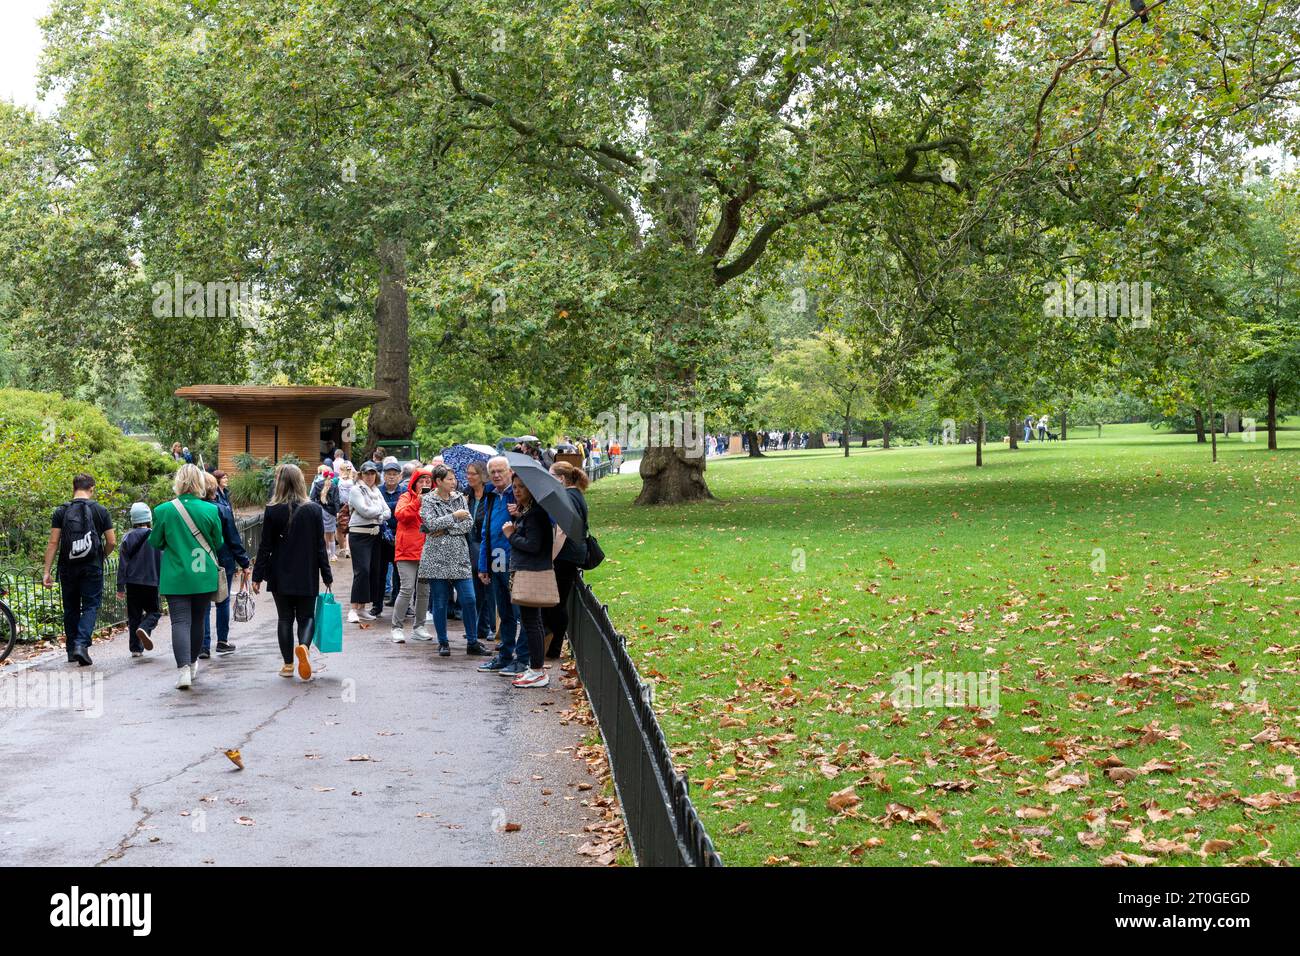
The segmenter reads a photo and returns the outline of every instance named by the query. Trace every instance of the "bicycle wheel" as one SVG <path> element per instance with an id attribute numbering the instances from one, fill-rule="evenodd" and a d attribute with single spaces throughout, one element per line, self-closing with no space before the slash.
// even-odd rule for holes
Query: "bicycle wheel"
<path id="1" fill-rule="evenodd" d="M 9 606 L 0 600 L 0 662 L 4 661 L 12 651 L 16 642 L 18 630 L 16 619 Z"/>

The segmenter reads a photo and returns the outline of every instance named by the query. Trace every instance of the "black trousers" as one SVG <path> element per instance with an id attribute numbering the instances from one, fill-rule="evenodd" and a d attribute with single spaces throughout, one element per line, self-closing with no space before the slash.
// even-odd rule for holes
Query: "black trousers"
<path id="1" fill-rule="evenodd" d="M 353 575 L 350 599 L 351 604 L 372 604 L 372 610 L 377 616 L 382 613 L 384 598 L 384 568 L 381 536 L 349 532 L 349 549 L 352 555 Z"/>
<path id="2" fill-rule="evenodd" d="M 129 648 L 133 652 L 143 652 L 143 646 L 137 636 L 137 630 L 141 628 L 151 635 L 161 618 L 160 597 L 158 588 L 154 586 L 127 583 L 126 590 Z"/>
<path id="3" fill-rule="evenodd" d="M 277 613 L 277 636 L 280 650 L 284 663 L 289 664 L 293 661 L 295 623 L 297 630 L 297 642 L 306 645 L 311 643 L 314 621 L 315 596 L 284 595 L 272 593 Z"/>
<path id="4" fill-rule="evenodd" d="M 384 608 L 389 592 L 395 598 L 400 588 L 400 579 L 397 571 L 395 559 L 395 542 L 391 543 L 384 540 L 381 533 L 377 538 L 377 547 L 380 557 L 379 584 L 372 611 L 377 617 L 383 615 Z M 392 591 L 388 590 L 391 573 Z"/>
<path id="5" fill-rule="evenodd" d="M 557 659 L 561 654 L 562 645 L 567 632 L 568 625 L 567 602 L 578 577 L 579 569 L 577 564 L 570 561 L 557 559 L 553 563 L 560 601 L 555 607 L 541 609 L 545 630 L 553 634 L 553 640 L 545 656 Z"/>

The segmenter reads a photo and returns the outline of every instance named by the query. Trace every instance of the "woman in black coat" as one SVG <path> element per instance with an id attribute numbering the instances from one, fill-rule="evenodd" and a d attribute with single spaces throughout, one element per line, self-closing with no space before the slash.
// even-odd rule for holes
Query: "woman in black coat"
<path id="1" fill-rule="evenodd" d="M 567 602 L 587 556 L 586 538 L 588 523 L 588 507 L 584 493 L 589 484 L 589 478 L 583 470 L 561 460 L 552 465 L 549 472 L 562 482 L 571 501 L 582 520 L 583 537 L 579 539 L 566 538 L 562 529 L 556 529 L 555 533 L 563 538 L 563 543 L 554 560 L 554 569 L 560 601 L 555 607 L 541 609 L 545 628 L 554 637 L 546 653 L 547 658 L 559 658 L 568 627 Z"/>
<path id="2" fill-rule="evenodd" d="M 549 516 L 534 500 L 526 487 L 516 474 L 512 480 L 517 507 L 512 519 L 502 526 L 502 531 L 510 540 L 509 568 L 512 573 L 523 570 L 552 571 L 553 531 Z M 527 669 L 517 675 L 512 683 L 517 687 L 545 687 L 549 681 L 545 671 L 544 656 L 545 643 L 541 607 L 518 606 L 520 621 L 528 642 L 529 662 Z"/>
<path id="3" fill-rule="evenodd" d="M 306 648 L 311 639 L 316 599 L 322 579 L 327 587 L 332 587 L 333 577 L 324 540 L 323 513 L 319 505 L 309 500 L 303 474 L 295 464 L 281 464 L 276 471 L 274 494 L 264 513 L 262 533 L 253 575 L 253 591 L 257 593 L 263 580 L 272 594 L 277 610 L 277 634 L 284 663 L 279 673 L 288 679 L 293 676 L 293 660 L 296 652 L 299 677 L 309 680 L 312 673 Z M 298 644 L 294 644 L 294 622 L 297 626 Z"/>

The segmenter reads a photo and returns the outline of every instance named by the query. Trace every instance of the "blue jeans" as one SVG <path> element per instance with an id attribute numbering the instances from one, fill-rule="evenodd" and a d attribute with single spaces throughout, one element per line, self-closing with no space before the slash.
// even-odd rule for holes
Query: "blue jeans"
<path id="1" fill-rule="evenodd" d="M 225 569 L 228 587 L 228 595 L 225 601 L 218 603 L 214 602 L 216 623 L 217 640 L 220 645 L 228 642 L 231 598 L 233 591 L 231 586 L 235 572 L 234 566 Z M 203 625 L 204 629 L 204 635 L 202 648 L 203 652 L 210 652 L 211 644 L 211 618 L 205 614 Z"/>
<path id="2" fill-rule="evenodd" d="M 436 636 L 440 645 L 448 645 L 447 628 L 447 613 L 451 593 L 454 589 L 460 602 L 463 616 L 467 644 L 477 644 L 477 622 L 472 581 L 468 578 L 458 580 L 434 579 L 430 581 L 432 596 L 432 614 Z"/>
<path id="3" fill-rule="evenodd" d="M 70 655 L 75 649 L 89 649 L 96 622 L 97 613 L 102 601 L 103 571 L 101 564 L 93 563 L 93 559 L 84 567 L 65 566 L 59 573 L 66 647 Z"/>
<path id="4" fill-rule="evenodd" d="M 1026 425 L 1024 428 L 1024 434 L 1023 441 L 1027 442 L 1031 440 L 1031 431 L 1030 427 Z"/>
<path id="5" fill-rule="evenodd" d="M 500 640 L 497 653 L 500 660 L 508 663 L 516 657 L 516 642 L 518 634 L 518 615 L 516 607 L 510 602 L 509 573 L 504 571 L 492 571 L 491 576 L 491 588 L 500 620 Z"/>

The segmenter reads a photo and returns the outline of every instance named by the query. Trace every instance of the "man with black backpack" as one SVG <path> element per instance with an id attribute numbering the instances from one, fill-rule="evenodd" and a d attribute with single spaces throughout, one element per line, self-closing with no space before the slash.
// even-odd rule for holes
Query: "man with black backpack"
<path id="1" fill-rule="evenodd" d="M 110 514 L 103 506 L 94 501 L 95 481 L 89 474 L 78 474 L 73 481 L 74 496 L 70 502 L 55 509 L 44 561 L 43 586 L 52 587 L 54 582 L 50 572 L 54 557 L 58 554 L 57 573 L 61 589 L 64 614 L 64 629 L 68 660 L 86 666 L 92 665 L 89 650 L 103 591 L 103 563 L 116 546 L 116 538 Z"/>

